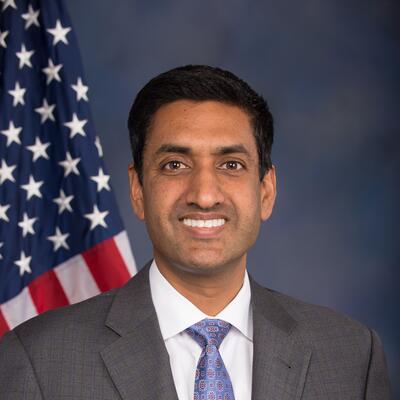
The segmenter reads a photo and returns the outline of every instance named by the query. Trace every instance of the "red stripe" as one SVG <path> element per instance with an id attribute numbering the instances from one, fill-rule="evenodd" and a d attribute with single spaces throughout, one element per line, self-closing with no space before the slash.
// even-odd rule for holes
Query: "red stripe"
<path id="1" fill-rule="evenodd" d="M 129 280 L 130 276 L 129 272 L 119 251 L 112 237 L 100 243 L 81 254 L 84 259 L 98 286 L 102 292 L 121 286 Z"/>
<path id="2" fill-rule="evenodd" d="M 0 312 L 0 339 L 9 329 L 9 327 L 1 311 Z"/>
<path id="3" fill-rule="evenodd" d="M 30 283 L 28 287 L 33 301 L 37 309 L 38 313 L 41 313 L 54 308 L 67 305 L 69 304 L 68 300 L 60 283 L 58 279 L 53 270 L 50 270 L 40 276 Z"/>

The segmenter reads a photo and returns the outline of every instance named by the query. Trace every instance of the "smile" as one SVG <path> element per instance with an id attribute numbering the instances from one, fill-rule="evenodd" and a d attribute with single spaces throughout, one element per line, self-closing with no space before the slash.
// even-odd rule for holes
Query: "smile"
<path id="1" fill-rule="evenodd" d="M 207 220 L 197 219 L 185 219 L 187 218 L 183 219 L 183 222 L 186 226 L 204 228 L 211 228 L 223 226 L 226 222 L 225 219 L 211 219 Z"/>

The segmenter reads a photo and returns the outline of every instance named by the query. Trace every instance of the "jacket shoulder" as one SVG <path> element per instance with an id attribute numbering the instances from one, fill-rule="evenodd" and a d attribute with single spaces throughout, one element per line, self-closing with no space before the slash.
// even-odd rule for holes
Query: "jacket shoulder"
<path id="1" fill-rule="evenodd" d="M 263 297 L 275 305 L 275 310 L 279 310 L 279 315 L 285 315 L 286 320 L 291 320 L 290 324 L 303 339 L 304 343 L 312 344 L 312 347 L 323 345 L 337 343 L 348 343 L 353 342 L 356 347 L 362 346 L 365 350 L 370 347 L 372 331 L 366 326 L 360 322 L 340 312 L 324 306 L 312 304 L 306 302 L 276 291 L 261 286 L 256 284 L 257 297 Z"/>
<path id="2" fill-rule="evenodd" d="M 38 347 L 48 344 L 55 341 L 75 340 L 84 336 L 95 336 L 101 332 L 104 332 L 104 325 L 106 317 L 115 296 L 119 289 L 113 289 L 113 290 L 103 293 L 78 303 L 48 311 L 22 323 L 12 330 L 28 350 L 31 346 Z"/>
<path id="3" fill-rule="evenodd" d="M 312 384 L 305 389 L 304 395 L 308 398 L 307 393 L 312 397 L 313 390 L 321 391 L 321 398 L 328 398 L 327 393 L 331 392 L 352 394 L 354 398 L 378 399 L 390 399 L 390 385 L 385 357 L 382 345 L 376 332 L 353 318 L 324 306 L 310 304 L 287 295 L 256 285 L 255 289 L 257 296 L 263 299 L 262 305 L 267 309 L 270 305 L 274 312 L 269 314 L 270 320 L 275 321 L 276 326 L 285 328 L 286 339 L 297 348 L 304 348 L 309 350 L 311 355 L 311 361 L 308 367 L 308 381 L 315 383 L 314 389 L 310 389 Z M 268 312 L 264 311 L 264 316 L 268 319 Z M 277 321 L 285 321 L 278 326 Z"/>
<path id="4" fill-rule="evenodd" d="M 328 307 L 309 303 L 281 293 L 274 291 L 270 291 L 275 298 L 299 324 L 303 324 L 311 328 L 321 326 L 332 328 L 337 327 L 342 330 L 345 329 L 351 331 L 357 332 L 369 330 L 365 325 L 343 313 L 339 312 Z"/>

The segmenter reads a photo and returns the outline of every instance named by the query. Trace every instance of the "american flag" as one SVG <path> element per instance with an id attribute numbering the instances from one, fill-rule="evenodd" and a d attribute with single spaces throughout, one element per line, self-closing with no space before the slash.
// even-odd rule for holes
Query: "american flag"
<path id="1" fill-rule="evenodd" d="M 1 16 L 0 35 L 0 335 L 24 321 L 51 308 L 71 304 L 125 283 L 137 270 L 110 185 L 110 178 L 104 165 L 99 137 L 95 133 L 88 102 L 88 88 L 81 64 L 77 43 L 63 0 L 0 0 Z"/>

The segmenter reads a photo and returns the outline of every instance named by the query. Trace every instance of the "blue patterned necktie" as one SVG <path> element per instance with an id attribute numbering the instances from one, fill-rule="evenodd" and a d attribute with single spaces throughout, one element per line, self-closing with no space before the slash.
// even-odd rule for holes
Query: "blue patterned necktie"
<path id="1" fill-rule="evenodd" d="M 219 347 L 225 337 L 231 328 L 231 324 L 221 320 L 215 319 L 205 319 L 185 329 L 193 339 L 203 348 L 198 363 L 196 370 L 194 388 L 194 400 L 234 400 L 232 384 L 228 373 L 219 352 Z"/>

